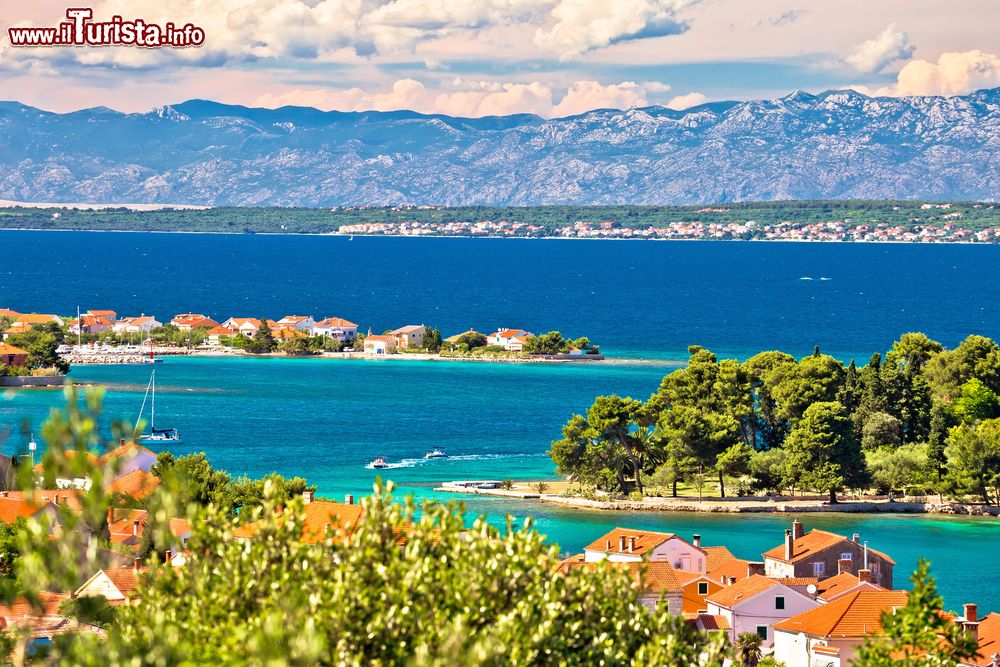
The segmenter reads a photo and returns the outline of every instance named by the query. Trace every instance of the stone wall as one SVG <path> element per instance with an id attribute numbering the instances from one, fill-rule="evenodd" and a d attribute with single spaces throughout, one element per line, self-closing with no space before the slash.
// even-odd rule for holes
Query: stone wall
<path id="1" fill-rule="evenodd" d="M 65 376 L 11 376 L 9 377 L 0 377 L 0 387 L 52 387 L 63 386 L 65 382 Z"/>

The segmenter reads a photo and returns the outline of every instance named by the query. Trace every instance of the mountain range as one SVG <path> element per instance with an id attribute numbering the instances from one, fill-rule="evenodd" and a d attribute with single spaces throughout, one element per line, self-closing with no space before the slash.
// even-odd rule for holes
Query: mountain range
<path id="1" fill-rule="evenodd" d="M 680 111 L 658 106 L 621 110 L 602 109 L 554 120 L 528 114 L 476 119 L 410 112 L 327 112 L 308 107 L 252 108 L 195 100 L 142 113 L 121 113 L 101 106 L 60 115 L 14 102 L 0 102 L 0 199 L 36 202 L 147 203 L 262 206 L 442 205 L 633 204 L 687 204 L 786 199 L 939 199 L 994 200 L 1000 197 L 1000 87 L 955 97 L 869 97 L 847 89 L 814 95 L 796 91 L 779 99 L 709 103 Z"/>

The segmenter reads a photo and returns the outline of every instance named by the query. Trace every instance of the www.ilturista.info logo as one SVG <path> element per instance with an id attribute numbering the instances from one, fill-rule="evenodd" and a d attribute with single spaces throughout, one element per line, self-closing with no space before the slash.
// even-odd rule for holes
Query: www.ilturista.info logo
<path id="1" fill-rule="evenodd" d="M 9 27 L 8 34 L 12 45 L 19 47 L 85 46 L 134 46 L 148 48 L 180 48 L 201 46 L 205 41 L 205 33 L 203 29 L 190 23 L 180 26 L 170 22 L 163 24 L 148 23 L 142 19 L 126 20 L 116 14 L 108 21 L 98 22 L 92 21 L 93 13 L 91 8 L 70 8 L 66 10 L 67 21 L 62 22 L 56 27 Z"/>

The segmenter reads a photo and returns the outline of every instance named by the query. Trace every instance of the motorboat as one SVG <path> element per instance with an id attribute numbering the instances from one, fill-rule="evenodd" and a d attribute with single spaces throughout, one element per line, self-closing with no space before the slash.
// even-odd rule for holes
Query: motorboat
<path id="1" fill-rule="evenodd" d="M 447 458 L 448 456 L 445 450 L 436 448 L 425 454 L 425 459 L 438 459 Z"/>
<path id="2" fill-rule="evenodd" d="M 389 465 L 384 457 L 378 456 L 367 466 L 374 469 L 384 469 L 389 467 Z"/>

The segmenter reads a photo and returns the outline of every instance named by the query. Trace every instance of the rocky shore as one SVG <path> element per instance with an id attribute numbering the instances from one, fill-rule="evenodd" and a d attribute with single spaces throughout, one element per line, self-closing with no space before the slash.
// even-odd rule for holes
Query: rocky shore
<path id="1" fill-rule="evenodd" d="M 152 360 L 147 356 L 136 354 L 75 354 L 71 353 L 60 356 L 71 365 L 108 365 L 131 364 L 143 364 L 152 363 Z"/>
<path id="2" fill-rule="evenodd" d="M 861 513 L 928 514 L 1000 517 L 1000 506 L 994 506 L 930 500 L 926 498 L 901 501 L 891 501 L 883 499 L 865 500 L 843 499 L 835 505 L 826 500 L 810 499 L 758 498 L 710 499 L 700 500 L 688 498 L 646 498 L 642 500 L 597 500 L 528 491 L 519 489 L 477 488 L 446 484 L 435 489 L 441 492 L 496 496 L 542 502 L 598 511 L 746 513 Z"/>

